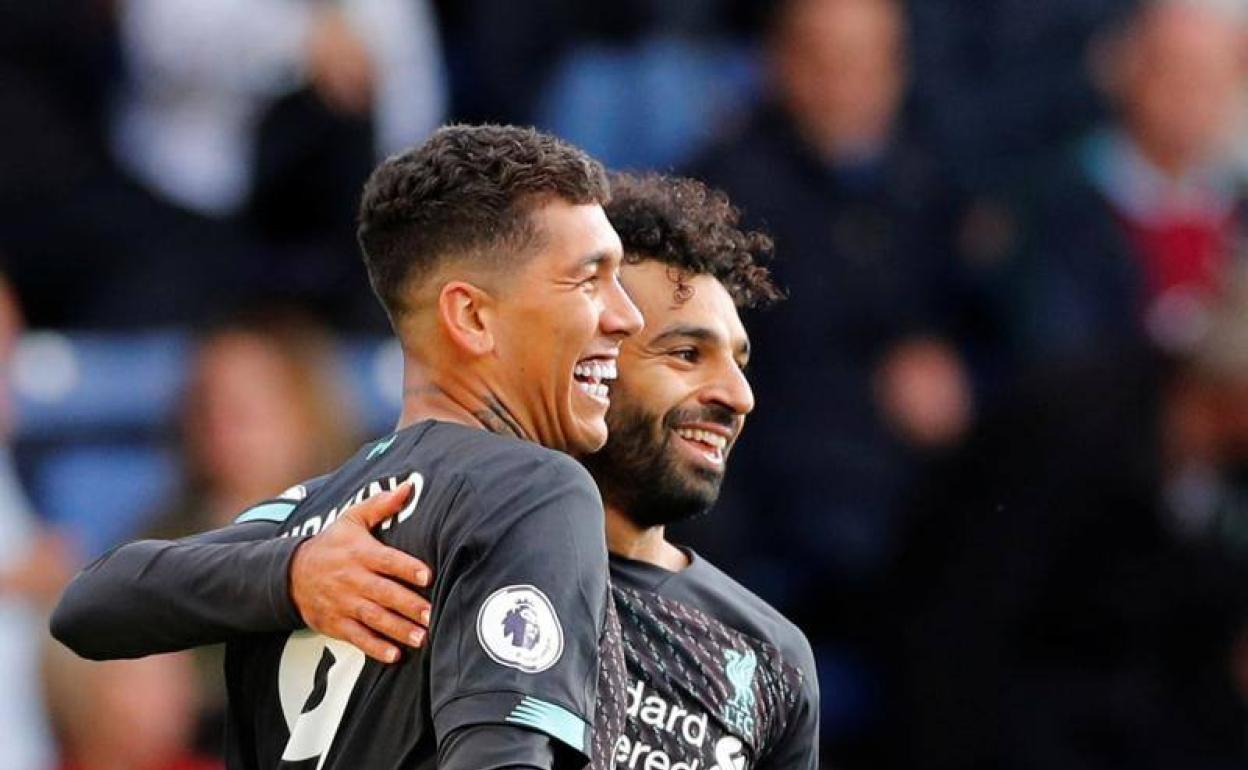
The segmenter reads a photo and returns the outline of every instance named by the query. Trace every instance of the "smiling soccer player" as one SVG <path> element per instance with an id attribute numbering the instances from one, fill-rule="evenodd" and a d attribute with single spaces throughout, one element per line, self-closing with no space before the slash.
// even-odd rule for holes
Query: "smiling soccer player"
<path id="1" fill-rule="evenodd" d="M 609 190 L 602 167 L 576 148 L 528 128 L 452 126 L 440 130 L 419 147 L 381 163 L 364 188 L 359 236 L 371 282 L 390 317 L 404 353 L 404 406 L 397 432 L 363 448 L 335 472 L 245 514 L 237 525 L 175 548 L 144 542 L 120 549 L 91 566 L 67 590 L 52 621 L 54 635 L 82 654 L 113 657 L 227 639 L 228 767 L 242 769 L 581 767 L 592 757 L 604 764 L 616 734 L 615 705 L 623 706 L 622 686 L 597 697 L 624 673 L 609 591 L 602 505 L 591 477 L 568 455 L 596 451 L 607 439 L 602 362 L 615 360 L 621 340 L 640 329 L 642 319 L 617 280 L 622 248 L 602 209 Z M 429 644 L 390 666 L 367 660 L 361 647 L 300 626 L 288 602 L 263 595 L 275 574 L 284 585 L 287 565 L 304 538 L 341 529 L 350 505 L 398 488 L 404 481 L 405 505 L 377 531 L 382 541 L 423 560 L 436 572 Z M 388 612 L 373 600 L 355 599 L 359 616 L 338 630 L 367 647 L 361 624 Z M 230 550 L 223 541 L 266 538 L 248 551 Z M 526 627 L 509 638 L 496 621 L 509 616 Z M 174 617 L 178 601 L 193 609 L 192 618 Z M 151 591 L 170 592 L 177 602 L 154 601 Z M 137 632 L 150 634 L 140 650 L 130 639 Z M 266 586 L 247 601 L 246 585 Z M 118 574 L 127 593 L 106 583 Z"/>
<path id="2" fill-rule="evenodd" d="M 771 250 L 769 238 L 738 229 L 738 214 L 725 197 L 692 180 L 621 175 L 613 178 L 608 214 L 626 251 L 620 279 L 645 318 L 645 328 L 620 344 L 617 379 L 609 382 L 608 442 L 600 452 L 583 458 L 603 495 L 614 599 L 625 643 L 628 683 L 609 683 L 599 695 L 610 699 L 619 685 L 627 699 L 624 731 L 612 747 L 605 765 L 632 770 L 746 770 L 750 768 L 816 768 L 818 764 L 818 685 L 810 646 L 799 630 L 768 605 L 693 552 L 668 541 L 666 525 L 706 512 L 716 501 L 731 453 L 755 401 L 745 373 L 750 345 L 738 309 L 774 302 L 780 294 L 757 259 Z M 323 623 L 350 610 L 362 590 L 309 565 L 346 562 L 342 554 L 385 552 L 361 528 L 348 545 L 330 546 L 337 527 L 301 546 L 289 571 L 271 570 L 268 585 L 238 587 L 233 601 L 247 607 L 274 596 Z M 531 618 L 533 604 L 519 597 L 481 613 L 480 643 L 488 648 L 538 648 L 549 630 Z M 188 623 L 203 623 L 203 610 L 152 575 L 143 580 Z M 417 621 L 424 604 L 404 585 L 380 578 L 400 572 L 379 570 L 374 579 L 398 593 L 387 605 Z M 196 564 L 185 547 L 170 545 L 165 550 L 166 570 L 182 564 L 199 579 L 209 580 L 222 569 L 209 560 Z M 84 576 L 83 583 L 120 596 L 138 590 L 113 571 Z M 401 510 L 402 501 L 377 497 L 356 507 L 376 523 Z M 407 645 L 412 626 L 384 617 L 372 626 L 376 633 Z M 149 623 L 131 623 L 134 650 L 150 644 Z M 576 366 L 578 377 L 610 376 L 610 367 L 596 373 L 587 361 Z M 313 614 L 307 609 L 318 602 L 331 609 Z M 243 553 L 253 545 L 242 543 L 228 547 Z M 410 565 L 405 572 L 413 576 L 424 567 Z"/>
<path id="3" fill-rule="evenodd" d="M 623 634 L 630 680 L 626 727 L 616 749 L 615 768 L 637 770 L 660 767 L 741 770 L 749 768 L 816 768 L 818 764 L 818 686 L 811 648 L 802 633 L 774 609 L 698 555 L 667 540 L 666 526 L 707 512 L 716 502 L 733 448 L 756 401 L 745 374 L 751 347 L 738 310 L 775 301 L 780 294 L 757 259 L 771 249 L 769 238 L 737 228 L 738 215 L 725 196 L 691 179 L 618 175 L 612 178 L 613 198 L 606 211 L 626 250 L 621 280 L 643 314 L 646 326 L 621 346 L 618 381 L 612 386 L 608 444 L 584 460 L 604 496 L 613 591 Z"/>

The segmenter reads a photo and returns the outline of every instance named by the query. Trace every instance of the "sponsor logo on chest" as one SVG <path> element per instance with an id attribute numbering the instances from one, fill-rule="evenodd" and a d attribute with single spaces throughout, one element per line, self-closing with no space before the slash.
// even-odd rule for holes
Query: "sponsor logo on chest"
<path id="1" fill-rule="evenodd" d="M 641 680 L 636 680 L 628 689 L 627 718 L 625 732 L 618 741 L 613 759 L 615 770 L 747 770 L 749 764 L 745 746 L 739 738 L 731 734 L 714 735 L 721 731 L 718 724 L 712 722 L 706 712 L 671 702 Z"/>

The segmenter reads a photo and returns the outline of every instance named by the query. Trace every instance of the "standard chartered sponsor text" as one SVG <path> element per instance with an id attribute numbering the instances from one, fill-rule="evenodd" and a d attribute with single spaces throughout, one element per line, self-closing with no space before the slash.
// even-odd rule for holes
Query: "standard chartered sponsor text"
<path id="1" fill-rule="evenodd" d="M 660 733 L 672 736 L 675 740 L 659 741 L 667 745 L 652 746 L 637 735 L 622 734 L 617 743 L 613 766 L 618 770 L 726 770 L 742 770 L 744 762 L 737 752 L 742 744 L 734 738 L 726 737 L 717 742 L 715 756 L 719 760 L 726 748 L 736 761 L 720 769 L 721 762 L 713 768 L 704 767 L 702 749 L 707 740 L 708 718 L 706 713 L 694 714 L 647 689 L 643 681 L 636 681 L 628 689 L 628 716 L 631 721 L 650 726 Z M 675 756 L 668 749 L 683 746 L 693 749 L 684 756 Z M 730 740 L 733 745 L 721 745 Z"/>

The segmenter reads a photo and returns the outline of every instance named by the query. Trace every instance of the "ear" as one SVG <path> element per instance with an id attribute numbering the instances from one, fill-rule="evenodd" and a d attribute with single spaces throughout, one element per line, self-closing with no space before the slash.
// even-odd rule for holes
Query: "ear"
<path id="1" fill-rule="evenodd" d="M 438 297 L 438 321 L 457 348 L 472 356 L 482 356 L 493 351 L 495 344 L 492 322 L 495 314 L 496 300 L 489 292 L 473 284 L 463 281 L 451 281 L 443 286 Z"/>

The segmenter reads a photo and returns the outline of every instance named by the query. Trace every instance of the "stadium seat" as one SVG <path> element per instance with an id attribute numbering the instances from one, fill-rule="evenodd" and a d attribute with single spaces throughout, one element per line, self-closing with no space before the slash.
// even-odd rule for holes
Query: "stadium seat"
<path id="1" fill-rule="evenodd" d="M 169 501 L 181 482 L 176 437 L 177 410 L 186 381 L 193 340 L 185 333 L 173 332 L 125 334 L 59 333 L 39 331 L 28 334 L 21 342 L 12 373 L 17 413 L 16 452 L 37 511 L 49 521 L 75 534 L 84 555 L 95 555 L 139 532 L 150 515 Z M 380 435 L 392 430 L 401 401 L 401 356 L 392 341 L 360 336 L 343 342 L 339 349 L 340 372 L 354 411 L 368 435 Z"/>
<path id="2" fill-rule="evenodd" d="M 538 124 L 588 150 L 610 167 L 625 169 L 673 169 L 688 161 L 726 119 L 746 113 L 758 89 L 758 69 L 753 52 L 742 46 L 656 37 L 630 47 L 587 44 L 573 50 L 556 69 L 537 112 Z"/>

